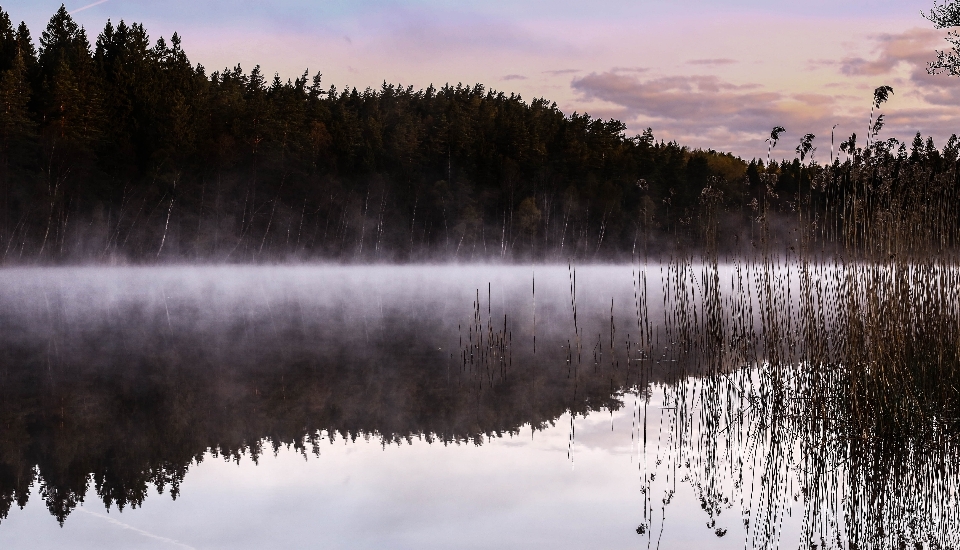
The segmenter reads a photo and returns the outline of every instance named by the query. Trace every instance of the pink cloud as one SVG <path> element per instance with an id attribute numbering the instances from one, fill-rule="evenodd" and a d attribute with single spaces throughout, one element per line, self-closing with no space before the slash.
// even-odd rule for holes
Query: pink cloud
<path id="1" fill-rule="evenodd" d="M 958 131 L 956 106 L 960 104 L 960 79 L 941 75 L 931 75 L 927 70 L 928 63 L 933 59 L 935 49 L 941 46 L 944 35 L 943 31 L 915 28 L 902 33 L 878 35 L 877 39 L 876 56 L 870 59 L 855 57 L 842 60 L 840 69 L 844 74 L 855 76 L 889 77 L 890 81 L 896 83 L 918 97 L 922 101 L 918 107 L 900 110 L 889 115 L 891 123 L 898 126 L 922 128 L 926 132 L 954 133 Z M 900 78 L 897 72 L 904 68 L 909 76 L 905 79 Z"/>
<path id="2" fill-rule="evenodd" d="M 571 86 L 582 102 L 590 102 L 593 115 L 621 117 L 632 129 L 652 126 L 659 136 L 695 146 L 720 148 L 751 157 L 761 151 L 762 139 L 773 125 L 783 125 L 789 130 L 784 139 L 810 132 L 819 135 L 820 158 L 829 157 L 830 129 L 838 123 L 837 135 L 864 134 L 868 125 L 870 90 L 881 84 L 892 84 L 898 93 L 882 108 L 887 123 L 880 138 L 892 136 L 908 141 L 917 130 L 941 142 L 952 133 L 960 132 L 956 106 L 960 104 L 960 79 L 927 74 L 926 67 L 943 36 L 942 32 L 926 29 L 911 29 L 904 32 L 875 35 L 874 55 L 861 57 L 851 56 L 835 61 L 825 59 L 811 60 L 810 79 L 824 79 L 822 86 L 794 90 L 782 85 L 776 88 L 755 83 L 735 83 L 728 78 L 712 75 L 649 76 L 613 70 L 594 72 L 573 80 Z M 832 68 L 843 78 L 839 81 L 822 72 Z M 792 148 L 780 152 L 788 156 Z M 826 93 L 831 88 L 838 93 Z"/>
<path id="3" fill-rule="evenodd" d="M 584 99 L 601 100 L 613 106 L 591 112 L 619 116 L 631 123 L 631 127 L 653 126 L 658 136 L 694 146 L 719 148 L 749 157 L 764 153 L 763 138 L 775 124 L 787 127 L 785 143 L 790 142 L 790 134 L 818 133 L 829 142 L 829 129 L 838 122 L 852 127 L 855 121 L 848 117 L 837 117 L 837 101 L 830 95 L 806 93 L 793 94 L 780 91 L 768 91 L 754 84 L 734 84 L 715 76 L 675 76 L 646 79 L 608 72 L 591 74 L 573 81 L 572 87 L 581 93 Z M 790 158 L 791 147 L 779 152 Z M 829 156 L 829 146 L 820 153 Z"/>
<path id="4" fill-rule="evenodd" d="M 714 59 L 696 59 L 687 61 L 688 64 L 697 65 L 708 65 L 713 66 L 728 65 L 737 63 L 737 61 L 733 59 L 725 58 L 718 58 Z"/>
<path id="5" fill-rule="evenodd" d="M 913 28 L 902 33 L 891 34 L 887 33 L 877 36 L 876 57 L 872 59 L 865 59 L 861 57 L 847 57 L 840 61 L 841 73 L 852 76 L 876 76 L 889 74 L 901 64 L 905 64 L 915 72 L 919 69 L 925 74 L 927 62 L 933 58 L 933 53 L 943 36 L 942 32 L 930 29 Z"/>
<path id="6" fill-rule="evenodd" d="M 642 80 L 636 77 L 612 72 L 591 74 L 574 80 L 571 85 L 586 98 L 603 100 L 620 106 L 633 115 L 641 115 L 678 121 L 696 121 L 700 126 L 728 125 L 731 120 L 744 120 L 759 117 L 766 119 L 774 115 L 776 111 L 772 106 L 783 99 L 783 95 L 777 92 L 747 90 L 714 76 L 672 76 Z M 765 122 L 759 127 L 751 130 L 757 130 L 770 124 Z"/>

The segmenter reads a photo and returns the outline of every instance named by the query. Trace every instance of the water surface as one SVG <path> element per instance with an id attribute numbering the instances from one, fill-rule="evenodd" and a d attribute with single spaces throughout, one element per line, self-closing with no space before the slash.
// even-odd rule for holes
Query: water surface
<path id="1" fill-rule="evenodd" d="M 0 542 L 4 547 L 97 548 L 409 547 L 603 547 L 724 548 L 794 546 L 818 537 L 823 547 L 847 545 L 858 536 L 842 520 L 865 512 L 843 496 L 857 469 L 831 468 L 833 485 L 812 481 L 808 431 L 785 423 L 795 412 L 772 413 L 780 374 L 771 379 L 771 365 L 805 363 L 796 335 L 818 325 L 801 314 L 803 304 L 817 303 L 825 327 L 844 322 L 822 304 L 823 290 L 838 280 L 838 268 L 821 269 L 805 279 L 798 267 L 733 266 L 600 266 L 236 267 L 12 269 L 0 271 L 0 505 Z M 802 297 L 822 282 L 820 303 Z M 937 511 L 948 519 L 956 504 L 947 501 Z M 819 334 L 833 342 L 834 328 Z"/>

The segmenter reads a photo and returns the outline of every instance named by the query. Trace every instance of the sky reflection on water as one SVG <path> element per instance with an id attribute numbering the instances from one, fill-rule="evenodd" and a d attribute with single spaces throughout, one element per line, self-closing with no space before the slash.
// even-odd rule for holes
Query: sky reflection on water
<path id="1" fill-rule="evenodd" d="M 642 483 L 636 456 L 631 460 L 629 410 L 614 415 L 614 431 L 610 433 L 610 416 L 602 411 L 578 420 L 574 465 L 566 459 L 568 417 L 559 418 L 557 426 L 530 438 L 530 433 L 490 441 L 481 446 L 466 445 L 445 447 L 420 441 L 382 448 L 378 441 L 337 442 L 321 448 L 321 456 L 305 459 L 295 451 L 283 450 L 276 456 L 264 457 L 257 466 L 245 458 L 239 465 L 211 458 L 191 469 L 177 502 L 156 494 L 148 498 L 141 509 L 107 513 L 94 498 L 81 508 L 89 513 L 73 513 L 61 530 L 35 497 L 24 511 L 15 511 L 0 529 L 0 545 L 11 548 L 175 548 L 175 543 L 154 539 L 143 533 L 166 538 L 191 548 L 337 547 L 354 548 L 633 548 L 646 546 L 646 539 L 633 532 L 641 514 L 638 496 Z M 734 530 L 722 540 L 705 526 L 705 517 L 689 487 L 680 494 L 668 513 L 661 548 L 739 548 L 744 540 Z M 142 533 L 104 520 L 102 515 L 118 520 Z"/>
<path id="2" fill-rule="evenodd" d="M 0 546 L 17 548 L 488 547 L 551 547 L 769 548 L 805 541 L 847 548 L 845 540 L 955 540 L 956 494 L 931 498 L 955 476 L 950 394 L 924 391 L 932 352 L 956 330 L 954 270 L 915 271 L 901 277 L 894 268 L 817 266 L 807 275 L 778 263 L 775 267 L 713 266 L 645 266 L 647 281 L 630 266 L 255 267 L 0 270 L 0 507 Z M 908 416 L 870 373 L 874 356 L 921 367 L 913 376 L 930 413 Z M 927 304 L 915 331 L 901 336 L 897 324 L 864 313 L 911 294 L 942 297 Z M 894 340 L 888 347 L 866 344 L 858 329 Z M 875 385 L 863 392 L 843 380 L 858 376 Z M 851 283 L 875 290 L 843 294 Z M 897 319 L 912 319 L 916 310 L 905 308 Z M 897 527 L 884 521 L 915 515 Z M 862 409 L 848 411 L 851 394 Z M 949 357 L 936 368 L 952 369 Z"/>

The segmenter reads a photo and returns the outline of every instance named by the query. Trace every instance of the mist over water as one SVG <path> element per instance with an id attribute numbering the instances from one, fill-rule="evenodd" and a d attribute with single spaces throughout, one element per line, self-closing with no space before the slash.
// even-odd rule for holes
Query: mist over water
<path id="1" fill-rule="evenodd" d="M 327 498 L 348 501 L 365 498 L 372 512 L 341 513 L 335 524 L 367 523 L 389 515 L 398 525 L 366 540 L 353 532 L 337 532 L 337 545 L 353 539 L 358 547 L 407 533 L 422 548 L 429 540 L 416 533 L 416 521 L 433 531 L 438 522 L 476 530 L 467 511 L 487 508 L 482 471 L 478 480 L 462 468 L 490 450 L 496 453 L 489 476 L 502 478 L 497 489 L 532 515 L 540 513 L 517 494 L 516 476 L 547 459 L 565 476 L 572 463 L 567 460 L 569 409 L 582 412 L 620 404 L 608 380 L 574 390 L 569 378 L 564 335 L 574 333 L 569 291 L 572 273 L 565 267 L 510 268 L 477 266 L 391 267 L 232 267 L 11 269 L 0 272 L 1 337 L 6 417 L 22 420 L 6 432 L 26 434 L 24 439 L 9 438 L 2 479 L 12 508 L 0 527 L 0 536 L 23 543 L 26 530 L 39 529 L 54 547 L 81 543 L 61 533 L 87 530 L 92 544 L 107 531 L 121 529 L 130 541 L 171 544 L 79 511 L 104 512 L 104 503 L 114 511 L 109 517 L 135 522 L 155 506 L 168 506 L 171 490 L 177 493 L 176 520 L 198 513 L 189 486 L 223 457 L 239 461 L 243 479 L 285 477 L 291 452 L 321 453 L 306 463 L 317 469 L 338 463 L 338 476 L 373 481 L 396 467 L 379 462 L 383 453 L 404 465 L 402 477 L 410 481 L 393 489 L 424 503 L 411 514 L 402 514 L 403 500 L 369 486 L 365 497 L 326 487 Z M 485 327 L 492 318 L 498 332 L 506 328 L 517 371 L 476 378 L 463 368 L 461 343 L 480 338 L 470 326 L 478 298 Z M 615 299 L 617 322 L 624 326 L 633 318 L 633 284 L 629 267 L 594 267 L 577 273 L 579 288 Z M 439 505 L 420 493 L 436 483 L 435 477 L 451 479 L 481 495 L 445 495 L 464 512 L 428 517 Z M 255 493 L 247 510 L 221 500 L 234 481 L 199 489 L 201 500 L 230 514 L 258 515 Z M 607 299 L 581 300 L 580 322 L 608 332 L 610 305 Z M 412 439 L 420 449 L 424 439 L 468 443 L 464 446 L 427 446 L 412 463 L 395 444 Z M 552 368 L 534 376 L 522 359 L 533 356 L 534 330 L 540 339 L 539 357 L 556 357 Z M 551 521 L 535 531 L 502 531 L 506 541 L 517 536 L 550 540 Z M 304 498 L 281 483 L 273 489 L 278 500 Z M 214 546 L 223 533 L 199 528 L 194 535 Z M 268 513 L 255 521 L 281 527 L 287 520 Z M 317 470 L 297 468 L 305 483 L 316 483 Z M 339 455 L 343 452 L 373 455 L 360 464 Z M 302 547 L 315 537 L 304 532 L 287 543 Z M 421 461 L 431 463 L 436 476 L 416 472 Z M 542 483 L 562 491 L 569 481 Z M 629 432 L 612 447 L 630 446 Z M 623 517 L 629 541 L 634 519 Z M 537 284 L 537 321 L 534 329 L 534 285 Z M 149 519 L 137 529 L 155 534 Z M 306 503 L 300 515 L 318 511 Z M 529 440 L 532 426 L 539 435 Z"/>
<path id="2" fill-rule="evenodd" d="M 759 263 L 565 266 L 300 266 L 0 269 L 0 543 L 5 547 L 212 548 L 345 546 L 350 547 L 650 547 L 766 548 L 815 542 L 822 547 L 874 547 L 863 540 L 915 540 L 928 545 L 956 540 L 949 523 L 959 510 L 952 492 L 931 496 L 953 478 L 952 400 L 929 394 L 919 416 L 882 412 L 903 409 L 868 378 L 878 364 L 928 364 L 931 347 L 955 334 L 955 270 L 775 261 Z M 898 338 L 882 323 L 893 314 L 917 330 Z M 898 383 L 901 389 L 926 384 L 922 371 Z M 895 440 L 911 454 L 905 462 L 884 443 Z M 921 304 L 914 313 L 884 304 Z M 905 528 L 889 529 L 890 519 L 903 517 Z"/>
<path id="3" fill-rule="evenodd" d="M 484 326 L 489 319 L 502 332 L 505 315 L 508 330 L 517 334 L 517 347 L 533 352 L 534 285 L 538 286 L 536 329 L 542 339 L 557 339 L 574 331 L 570 292 L 572 271 L 565 267 L 408 266 L 361 267 L 328 266 L 324 267 L 216 267 L 12 269 L 0 272 L 0 299 L 4 349 L 42 353 L 45 364 L 104 364 L 131 356 L 176 355 L 178 365 L 199 368 L 213 361 L 254 366 L 269 358 L 285 362 L 344 355 L 348 363 L 362 357 L 388 360 L 375 350 L 394 345 L 386 353 L 422 351 L 435 363 L 454 354 L 459 362 L 461 340 L 469 340 L 468 325 L 474 317 L 474 302 L 478 301 Z M 579 271 L 581 323 L 609 324 L 611 299 L 620 325 L 636 324 L 631 269 L 619 267 L 594 267 Z"/>
<path id="4" fill-rule="evenodd" d="M 35 45 L 28 27 L 0 9 L 0 357 L 0 548 L 451 548 L 707 548 L 853 550 L 960 549 L 960 138 L 938 145 L 918 132 L 910 144 L 881 134 L 893 86 L 875 87 L 866 136 L 831 130 L 829 165 L 825 139 L 798 127 L 774 126 L 754 161 L 657 138 L 652 127 L 630 137 L 622 121 L 565 113 L 544 97 L 526 101 L 483 84 L 338 89 L 317 73 L 271 82 L 259 66 L 210 71 L 190 61 L 179 34 L 163 40 L 138 23 L 111 20 L 94 36 L 72 16 L 101 3 L 57 9 Z M 952 0 L 927 15 L 937 28 L 955 24 Z M 580 86 L 630 78 L 615 71 L 573 80 Z M 927 69 L 954 69 L 943 55 Z M 576 267 L 565 262 L 622 262 Z"/>

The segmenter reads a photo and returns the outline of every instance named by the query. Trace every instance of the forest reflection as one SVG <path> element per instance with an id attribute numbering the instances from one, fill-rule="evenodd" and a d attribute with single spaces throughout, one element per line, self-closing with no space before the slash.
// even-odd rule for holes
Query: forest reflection
<path id="1" fill-rule="evenodd" d="M 779 548 L 784 521 L 800 521 L 802 548 L 948 548 L 958 543 L 957 461 L 960 276 L 952 264 L 852 264 L 775 259 L 725 265 L 681 261 L 635 268 L 544 268 L 544 275 L 517 268 L 499 284 L 474 284 L 489 272 L 459 280 L 456 273 L 392 275 L 386 267 L 352 289 L 342 286 L 343 273 L 328 274 L 306 287 L 289 278 L 276 284 L 285 291 L 247 284 L 225 294 L 212 274 L 200 284 L 159 285 L 125 298 L 102 281 L 97 291 L 69 291 L 64 278 L 0 295 L 0 513 L 25 504 L 36 484 L 48 509 L 61 523 L 92 492 L 109 507 L 140 506 L 153 487 L 176 497 L 190 467 L 210 455 L 236 461 L 290 446 L 309 456 L 334 440 L 376 439 L 386 446 L 418 439 L 437 445 L 473 444 L 552 426 L 560 417 L 633 406 L 644 504 L 636 533 L 654 543 L 680 482 L 693 487 L 704 515 L 690 520 L 726 536 L 718 515 L 740 515 L 749 548 Z M 402 281 L 418 281 L 418 292 L 404 294 Z M 369 280 L 389 286 L 383 295 L 371 290 Z"/>
<path id="2" fill-rule="evenodd" d="M 5 296 L 0 322 L 0 516 L 6 517 L 13 505 L 24 506 L 35 483 L 51 514 L 62 523 L 92 490 L 109 507 L 139 506 L 153 487 L 175 497 L 191 465 L 200 462 L 208 452 L 227 459 L 253 458 L 287 445 L 307 453 L 319 453 L 320 439 L 378 438 L 386 445 L 418 438 L 440 444 L 481 444 L 485 439 L 548 426 L 568 410 L 580 414 L 606 407 L 617 408 L 631 373 L 625 368 L 587 369 L 571 376 L 568 347 L 550 336 L 558 323 L 540 320 L 541 342 L 534 356 L 532 345 L 504 347 L 507 361 L 494 368 L 489 358 L 463 361 L 476 327 L 467 327 L 470 317 L 444 319 L 445 290 L 432 290 L 433 302 L 399 300 L 394 292 L 366 303 L 351 302 L 351 295 L 327 301 L 311 293 L 338 294 L 315 284 L 297 296 L 247 294 L 246 288 L 226 298 L 210 297 L 206 290 L 140 288 L 127 297 L 110 295 L 111 281 L 80 292 L 58 278 Z M 517 313 L 498 306 L 498 326 L 491 330 L 484 318 L 482 336 L 505 331 L 519 339 L 529 336 L 533 325 L 515 329 Z M 552 304 L 540 304 L 543 313 L 552 312 Z"/>

